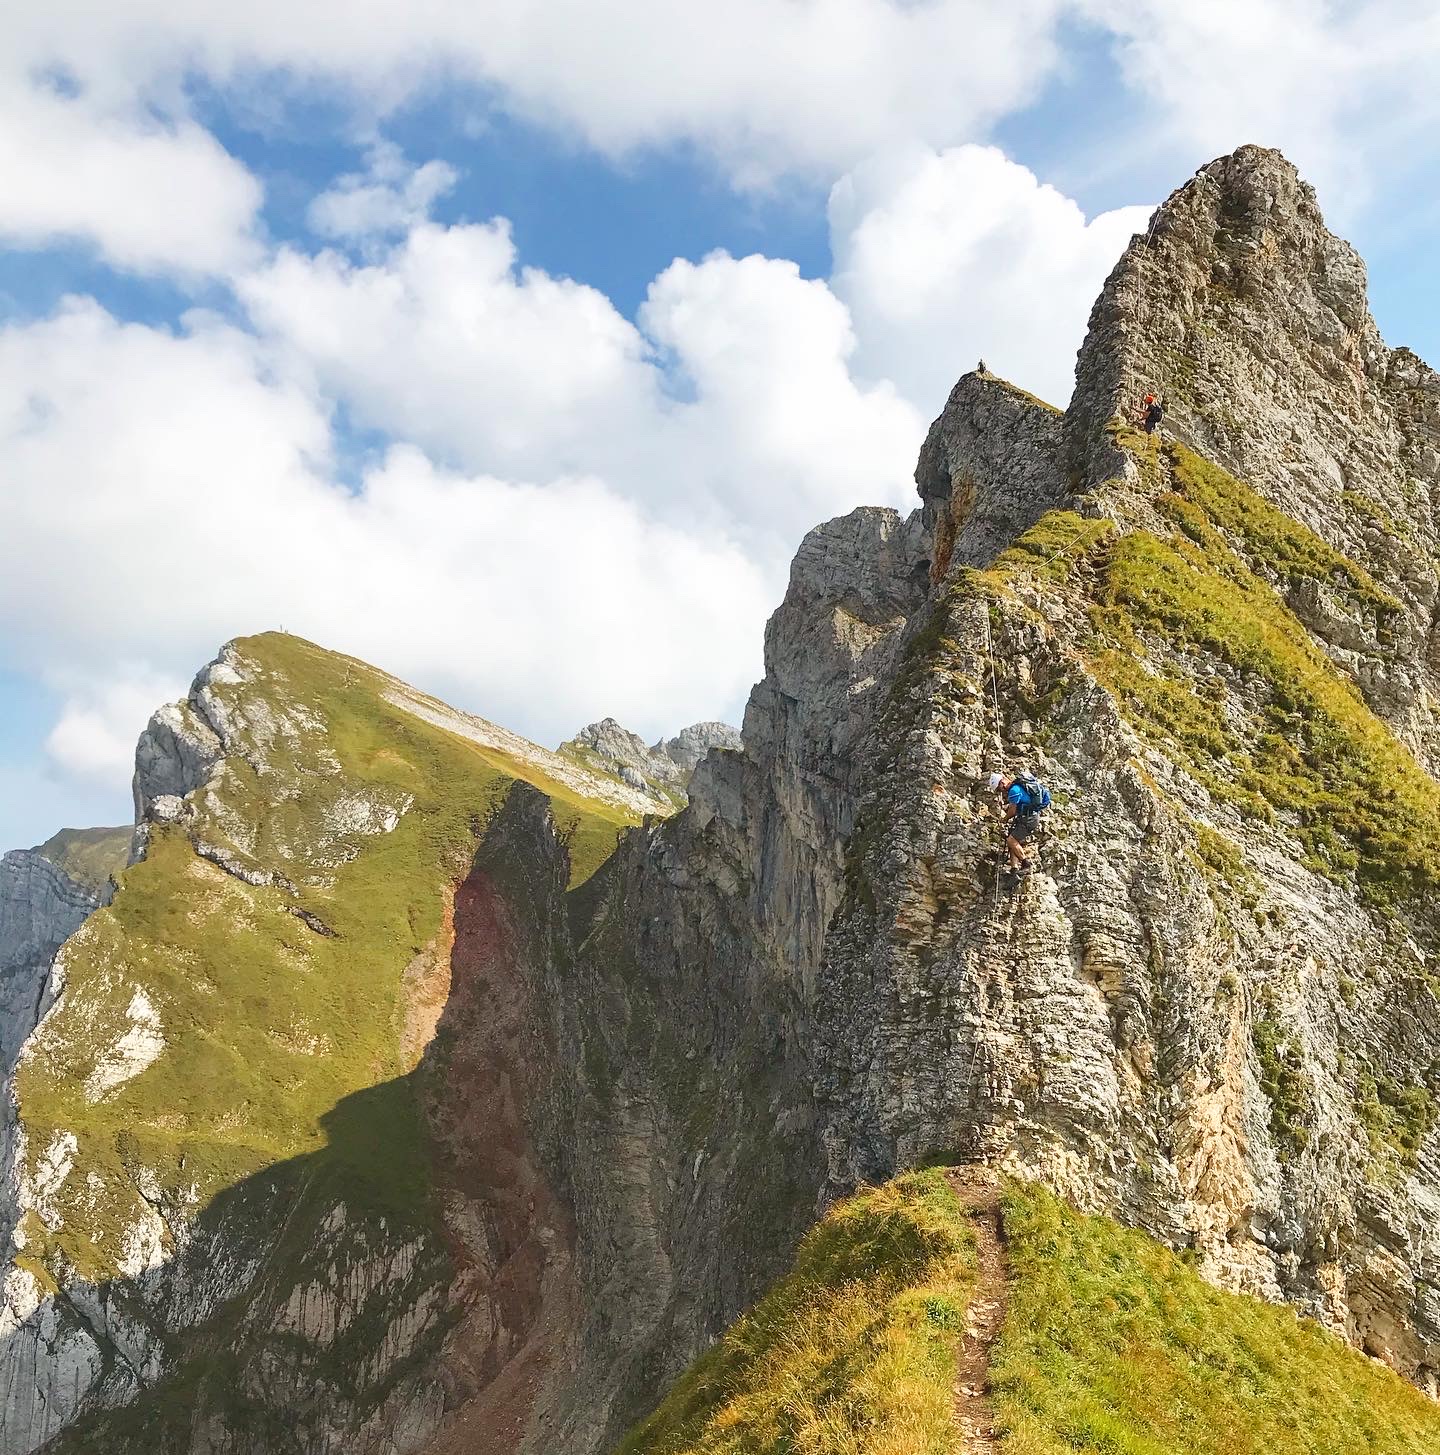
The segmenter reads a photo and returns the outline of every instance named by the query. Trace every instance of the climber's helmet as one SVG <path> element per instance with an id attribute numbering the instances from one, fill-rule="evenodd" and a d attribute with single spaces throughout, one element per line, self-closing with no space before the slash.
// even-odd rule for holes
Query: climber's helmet
<path id="1" fill-rule="evenodd" d="M 1003 775 L 998 772 L 993 772 L 990 776 L 988 782 L 988 787 L 990 791 L 996 791 L 1000 789 L 1004 781 Z"/>

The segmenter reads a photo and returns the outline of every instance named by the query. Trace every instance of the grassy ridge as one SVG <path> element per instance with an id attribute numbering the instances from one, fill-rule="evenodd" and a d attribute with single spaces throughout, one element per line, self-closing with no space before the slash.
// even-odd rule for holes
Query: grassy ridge
<path id="1" fill-rule="evenodd" d="M 1440 888 L 1440 820 L 1433 811 L 1435 784 L 1367 704 L 1354 683 L 1324 652 L 1287 603 L 1285 594 L 1311 582 L 1383 652 L 1401 606 L 1360 567 L 1234 477 L 1180 445 L 1122 439 L 1136 454 L 1158 515 L 1171 530 L 1125 530 L 1061 510 L 1047 514 L 1000 557 L 988 578 L 1000 588 L 1020 575 L 1079 586 L 1088 598 L 1088 629 L 1080 644 L 1089 666 L 1142 735 L 1164 746 L 1214 798 L 1295 836 L 1307 868 L 1339 882 L 1353 884 L 1366 903 L 1384 907 L 1428 897 Z"/>
<path id="2" fill-rule="evenodd" d="M 1007 1317 L 992 1357 L 992 1383 L 1001 1452 L 1015 1455 L 1430 1455 L 1440 1447 L 1440 1410 L 1415 1389 L 1292 1310 L 1213 1289 L 1181 1258 L 1150 1238 L 1104 1218 L 1083 1216 L 1038 1186 L 1010 1183 L 1002 1198 L 1010 1278 Z M 837 1206 L 803 1242 L 794 1270 L 676 1383 L 659 1409 L 628 1436 L 614 1455 L 951 1455 L 958 1448 L 952 1413 L 956 1342 L 970 1288 L 973 1250 L 960 1207 L 938 1171 L 909 1175 Z"/>
<path id="3" fill-rule="evenodd" d="M 837 1205 L 801 1243 L 794 1269 L 677 1382 L 659 1409 L 625 1438 L 616 1455 L 949 1455 L 955 1447 L 952 1386 L 973 1272 L 974 1246 L 961 1205 L 939 1171 L 913 1174 Z"/>
<path id="4" fill-rule="evenodd" d="M 1301 843 L 1307 867 L 1339 881 L 1353 881 L 1366 900 L 1379 905 L 1430 893 L 1440 884 L 1440 825 L 1433 814 L 1434 784 L 1366 704 L 1355 686 L 1322 652 L 1270 583 L 1320 579 L 1381 635 L 1396 606 L 1364 572 L 1232 478 L 1178 445 L 1166 455 L 1171 487 L 1156 502 L 1177 528 L 1168 539 L 1140 530 L 1119 537 L 1108 557 L 1091 618 L 1099 641 L 1092 663 L 1138 726 L 1170 743 L 1209 791 L 1254 816 L 1279 819 Z M 1186 662 L 1223 663 L 1229 679 L 1250 691 L 1252 706 L 1225 712 L 1226 680 L 1210 675 L 1199 688 Z M 1180 660 L 1147 663 L 1147 636 L 1164 639 Z"/>
<path id="5" fill-rule="evenodd" d="M 114 874 L 118 874 L 127 864 L 133 830 L 129 825 L 115 828 L 62 829 L 37 848 L 37 852 L 59 868 L 77 882 L 93 890 L 100 891 Z"/>
<path id="6" fill-rule="evenodd" d="M 1101 1218 L 1084 1217 L 1038 1187 L 1012 1185 L 1004 1195 L 1005 1223 L 1011 1268 L 1010 1308 L 991 1366 L 1005 1455 L 1067 1455 L 1078 1450 L 1116 1455 L 1428 1455 L 1440 1448 L 1440 1411 L 1414 1388 L 1287 1308 L 1216 1291 L 1179 1257 L 1144 1235 Z"/>
<path id="7" fill-rule="evenodd" d="M 60 1259 L 95 1279 L 115 1271 L 141 1180 L 195 1213 L 224 1188 L 285 1159 L 318 1152 L 330 1140 L 324 1118 L 348 1096 L 382 1084 L 403 1088 L 372 1108 L 371 1129 L 352 1160 L 347 1198 L 391 1212 L 415 1211 L 425 1202 L 426 1175 L 404 1078 L 414 1065 L 414 1046 L 406 1046 L 406 967 L 443 933 L 444 889 L 467 871 L 482 826 L 514 780 L 530 773 L 385 701 L 383 675 L 292 637 L 271 635 L 237 644 L 254 681 L 215 687 L 226 709 L 246 720 L 260 749 L 251 761 L 230 757 L 215 788 L 198 795 L 195 824 L 155 831 L 145 860 L 122 874 L 122 892 L 71 941 L 65 952 L 66 993 L 19 1069 L 16 1086 L 31 1168 L 61 1134 L 76 1137 L 75 1172 L 54 1194 L 63 1223 L 47 1230 L 32 1212 L 23 1228 L 31 1268 Z M 612 847 L 624 821 L 619 812 L 547 783 L 560 825 L 571 834 L 577 873 L 589 872 Z M 144 1071 L 112 1087 L 101 1087 L 108 1049 L 136 1034 L 136 992 L 142 993 L 165 1048 Z M 243 865 L 279 871 L 293 888 L 249 884 L 194 853 L 188 834 L 223 847 Z"/>

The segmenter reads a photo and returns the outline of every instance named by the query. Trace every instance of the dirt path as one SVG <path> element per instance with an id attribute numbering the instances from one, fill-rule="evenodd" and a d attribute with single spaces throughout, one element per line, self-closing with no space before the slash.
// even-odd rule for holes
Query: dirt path
<path id="1" fill-rule="evenodd" d="M 957 1168 L 948 1175 L 951 1185 L 967 1209 L 977 1246 L 977 1278 L 967 1313 L 966 1330 L 959 1363 L 954 1394 L 956 1423 L 960 1438 L 956 1455 L 998 1455 L 1000 1444 L 993 1428 L 993 1413 L 988 1385 L 991 1349 L 1004 1318 L 1007 1299 L 1007 1267 L 1002 1239 L 998 1187 L 994 1174 L 984 1168 Z"/>

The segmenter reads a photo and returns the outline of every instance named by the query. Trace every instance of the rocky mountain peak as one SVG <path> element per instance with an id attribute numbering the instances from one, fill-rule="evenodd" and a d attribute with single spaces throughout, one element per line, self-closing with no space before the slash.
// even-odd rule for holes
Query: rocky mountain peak
<path id="1" fill-rule="evenodd" d="M 934 541 L 935 574 L 941 577 L 953 562 L 966 565 L 984 564 L 1063 498 L 1067 488 L 1064 455 L 1063 417 L 1057 409 L 982 368 L 961 377 L 924 441 L 914 477 L 923 503 L 923 520 Z"/>
<path id="2" fill-rule="evenodd" d="M 1436 614 L 1436 507 L 1440 500 L 1440 378 L 1409 350 L 1387 348 L 1367 307 L 1365 264 L 1353 248 L 1327 228 L 1313 190 L 1278 151 L 1249 145 L 1208 164 L 1157 208 L 1145 233 L 1134 236 L 1093 308 L 1065 426 L 1071 480 L 1105 514 L 1133 515 L 1137 498 L 1164 489 L 1164 471 L 1153 470 L 1153 445 L 1136 431 L 1140 401 L 1150 391 L 1165 398 L 1164 434 L 1217 463 L 1365 571 L 1397 607 L 1380 632 L 1360 621 L 1325 589 L 1285 579 L 1296 574 L 1279 559 L 1262 567 L 1284 585 L 1287 604 L 1354 678 L 1369 703 L 1424 762 L 1440 762 L 1434 704 L 1440 693 L 1426 648 Z"/>
<path id="3" fill-rule="evenodd" d="M 1248 145 L 1203 167 L 1157 209 L 1146 232 L 1133 237 L 1092 310 L 1088 335 L 1080 352 L 1067 436 L 1086 485 L 1095 486 L 1124 470 L 1107 441 L 1104 425 L 1116 415 L 1129 421 L 1146 392 L 1165 396 L 1168 427 L 1336 544 L 1354 544 L 1358 531 L 1346 520 L 1341 495 L 1357 487 L 1393 515 L 1415 513 L 1411 480 L 1427 495 L 1437 481 L 1436 428 L 1440 421 L 1440 381 L 1411 354 L 1387 348 L 1367 307 L 1365 265 L 1353 247 L 1328 229 L 1313 192 L 1279 151 Z"/>
<path id="4" fill-rule="evenodd" d="M 627 729 L 611 716 L 586 726 L 557 750 L 560 754 L 599 773 L 613 776 L 635 792 L 649 795 L 664 812 L 682 803 L 695 770 L 713 746 L 737 751 L 741 746 L 740 732 L 726 723 L 711 721 L 692 724 L 673 737 L 648 746 L 641 737 Z"/>
<path id="5" fill-rule="evenodd" d="M 727 723 L 711 720 L 689 725 L 674 736 L 660 741 L 653 745 L 650 751 L 675 763 L 687 780 L 713 747 L 735 752 L 742 748 L 742 738 L 738 730 Z"/>

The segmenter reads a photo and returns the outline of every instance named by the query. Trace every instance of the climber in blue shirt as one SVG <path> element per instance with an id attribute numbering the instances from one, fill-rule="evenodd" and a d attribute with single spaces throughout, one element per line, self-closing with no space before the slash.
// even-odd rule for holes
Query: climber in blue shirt
<path id="1" fill-rule="evenodd" d="M 1026 876 L 1034 867 L 1023 845 L 1039 827 L 1039 817 L 1050 805 L 1050 791 L 1032 774 L 992 773 L 989 780 L 989 790 L 1001 793 L 1007 828 L 1006 846 L 1010 869 L 1016 876 Z"/>

